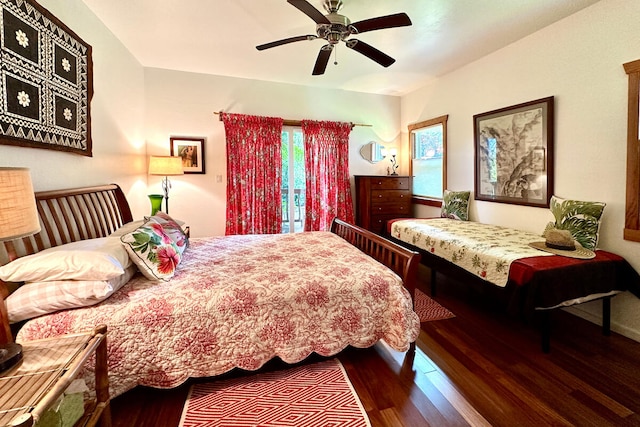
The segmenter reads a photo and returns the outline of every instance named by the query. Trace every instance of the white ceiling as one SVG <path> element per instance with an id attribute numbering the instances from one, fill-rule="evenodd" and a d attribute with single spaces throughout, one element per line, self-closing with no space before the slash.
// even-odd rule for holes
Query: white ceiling
<path id="1" fill-rule="evenodd" d="M 353 22 L 384 15 L 406 12 L 413 22 L 413 26 L 380 30 L 361 34 L 356 37 L 395 58 L 397 62 L 386 69 L 341 43 L 337 50 L 337 67 L 332 56 L 324 75 L 312 77 L 311 72 L 323 40 L 301 41 L 261 51 L 255 49 L 256 45 L 298 35 L 315 34 L 315 22 L 284 0 L 82 0 L 130 51 L 143 66 L 209 74 L 390 95 L 402 95 L 423 85 L 431 79 L 456 69 L 599 1 L 597 0 L 345 0 L 340 12 Z M 308 0 L 311 4 L 324 13 L 323 0 Z"/>

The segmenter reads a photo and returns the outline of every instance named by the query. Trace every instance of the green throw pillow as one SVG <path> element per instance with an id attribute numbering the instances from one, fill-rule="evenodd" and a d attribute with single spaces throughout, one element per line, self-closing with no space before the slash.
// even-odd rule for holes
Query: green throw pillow
<path id="1" fill-rule="evenodd" d="M 550 209 L 555 218 L 555 222 L 550 222 L 545 229 L 554 228 L 570 231 L 574 239 L 586 249 L 596 250 L 599 233 L 600 221 L 606 204 L 599 202 L 590 202 L 571 200 L 567 200 L 552 196 L 550 203 Z"/>
<path id="2" fill-rule="evenodd" d="M 470 191 L 455 191 L 445 190 L 443 194 L 443 199 L 441 211 L 441 217 L 454 219 L 468 221 L 469 217 L 468 213 L 469 211 L 469 205 Z"/>

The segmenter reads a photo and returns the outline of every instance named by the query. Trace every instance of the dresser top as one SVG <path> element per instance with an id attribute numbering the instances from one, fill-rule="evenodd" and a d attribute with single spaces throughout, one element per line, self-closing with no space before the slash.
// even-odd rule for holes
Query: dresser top
<path id="1" fill-rule="evenodd" d="M 363 178 L 407 178 L 412 176 L 404 175 L 354 175 L 354 177 Z"/>

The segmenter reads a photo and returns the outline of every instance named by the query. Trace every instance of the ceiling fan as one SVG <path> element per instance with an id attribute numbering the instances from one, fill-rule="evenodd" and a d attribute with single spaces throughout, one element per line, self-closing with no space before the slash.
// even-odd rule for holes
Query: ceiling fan
<path id="1" fill-rule="evenodd" d="M 304 35 L 292 37 L 256 46 L 259 51 L 294 42 L 308 40 L 323 39 L 329 42 L 320 49 L 312 74 L 317 75 L 324 74 L 333 49 L 340 41 L 344 41 L 347 47 L 354 50 L 376 62 L 384 67 L 388 67 L 395 62 L 393 58 L 361 40 L 349 37 L 353 35 L 376 30 L 413 25 L 407 13 L 400 13 L 363 20 L 353 23 L 345 16 L 338 13 L 343 4 L 342 0 L 324 0 L 324 7 L 328 14 L 324 15 L 306 0 L 286 0 L 292 5 L 304 13 L 316 22 L 316 35 Z"/>

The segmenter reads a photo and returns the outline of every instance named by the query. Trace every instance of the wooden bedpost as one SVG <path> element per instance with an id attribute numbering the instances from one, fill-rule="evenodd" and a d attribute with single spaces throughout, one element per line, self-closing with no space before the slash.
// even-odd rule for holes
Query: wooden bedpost
<path id="1" fill-rule="evenodd" d="M 108 367 L 107 340 L 107 325 L 99 325 L 94 330 L 95 335 L 101 334 L 105 336 L 96 350 L 96 366 L 95 370 L 96 390 L 96 409 L 95 414 L 99 415 L 99 426 L 110 427 L 112 423 L 110 404 L 109 388 Z"/>
<path id="2" fill-rule="evenodd" d="M 0 345 L 9 343 L 13 341 L 13 337 L 11 331 L 9 322 L 7 309 L 5 301 L 9 294 L 8 289 L 6 283 L 0 280 L 0 341 Z"/>

